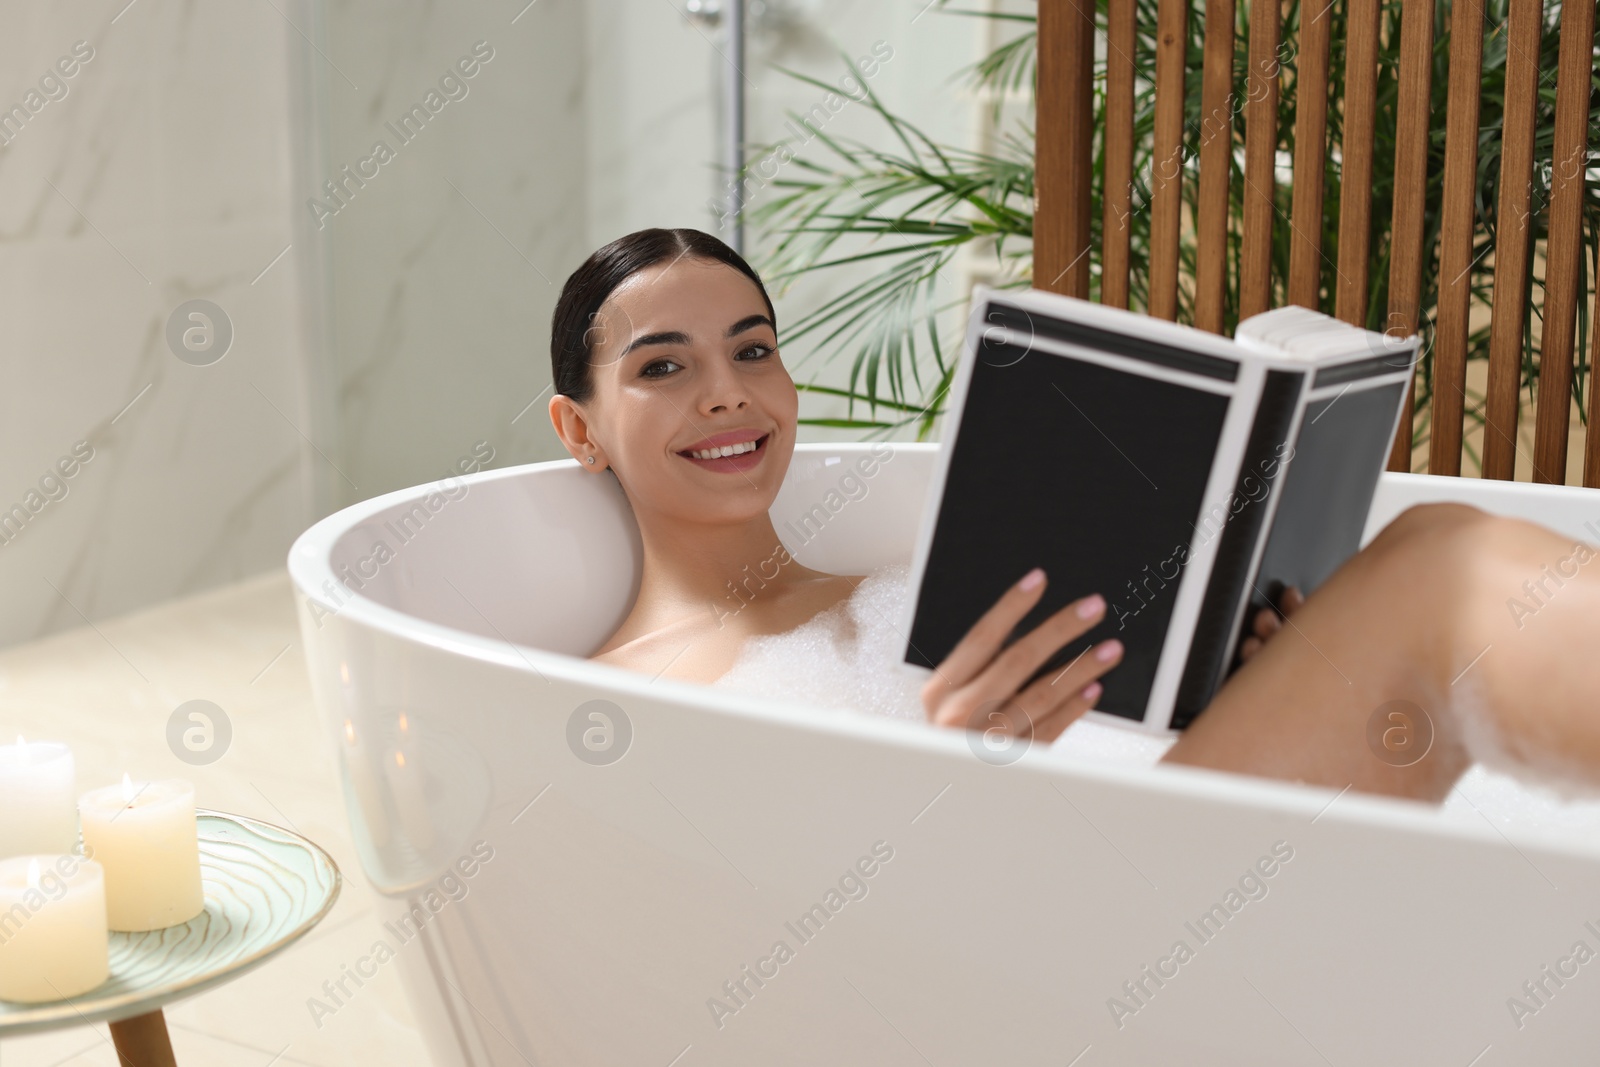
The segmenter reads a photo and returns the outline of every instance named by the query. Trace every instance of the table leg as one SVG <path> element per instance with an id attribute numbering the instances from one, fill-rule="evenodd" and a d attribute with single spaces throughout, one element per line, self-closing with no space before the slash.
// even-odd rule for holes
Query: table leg
<path id="1" fill-rule="evenodd" d="M 145 1014 L 113 1022 L 109 1026 L 121 1067 L 176 1067 L 175 1061 L 163 1013 L 158 1009 Z"/>

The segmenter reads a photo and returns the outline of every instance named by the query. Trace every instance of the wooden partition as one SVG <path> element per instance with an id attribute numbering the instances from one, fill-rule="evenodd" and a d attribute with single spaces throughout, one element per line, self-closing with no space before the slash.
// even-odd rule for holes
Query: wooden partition
<path id="1" fill-rule="evenodd" d="M 1594 0 L 1511 0 L 1504 24 L 1488 25 L 1479 0 L 1304 0 L 1296 41 L 1285 41 L 1279 0 L 1158 0 L 1153 26 L 1140 25 L 1136 0 L 1078 0 L 1039 0 L 1038 129 L 1034 285 L 1087 298 L 1097 273 L 1102 301 L 1126 308 L 1139 280 L 1149 315 L 1178 319 L 1181 292 L 1190 293 L 1193 325 L 1221 333 L 1230 283 L 1237 286 L 1238 318 L 1270 309 L 1275 298 L 1316 308 L 1325 289 L 1337 317 L 1403 335 L 1430 329 L 1433 373 L 1427 470 L 1440 475 L 1461 473 L 1472 271 L 1484 230 L 1476 203 L 1485 34 L 1505 50 L 1504 111 L 1493 216 L 1496 228 L 1482 468 L 1484 477 L 1562 482 L 1566 471 L 1578 313 L 1598 264 L 1584 264 L 1581 231 L 1594 65 Z M 1539 378 L 1533 455 L 1516 445 L 1534 285 L 1543 293 L 1536 350 Z M 1332 151 L 1340 165 L 1336 263 L 1323 247 L 1325 174 Z M 1384 253 L 1374 265 L 1372 198 L 1377 177 L 1393 180 L 1392 210 Z M 1155 86 L 1149 153 L 1136 153 L 1135 79 Z M 1394 122 L 1393 175 L 1374 175 L 1374 128 L 1378 121 Z M 1449 35 L 1446 106 L 1432 109 L 1437 25 Z M 1132 277 L 1132 218 L 1148 211 L 1147 277 Z M 1241 101 L 1234 76 L 1238 3 L 1247 10 L 1248 64 Z M 1291 209 L 1283 213 L 1277 199 L 1279 149 L 1293 143 Z M 1343 15 L 1344 84 L 1329 84 L 1334 13 Z M 1560 19 L 1557 69 L 1540 69 L 1541 27 Z M 1540 93 L 1555 95 L 1554 142 L 1543 146 L 1536 135 Z M 1393 447 L 1389 469 L 1411 470 L 1413 425 L 1406 419 Z M 1600 486 L 1600 432 L 1588 433 L 1583 483 Z M 1279 129 L 1279 90 L 1291 76 L 1297 98 L 1292 132 Z M 1091 218 L 1097 152 L 1102 156 L 1101 241 L 1093 243 Z M 1367 301 L 1374 267 L 1387 271 L 1387 306 L 1376 316 Z M 1398 9 L 1398 48 L 1380 49 L 1381 13 Z M 1205 21 L 1198 73 L 1190 71 L 1189 19 Z M 1534 222 L 1547 212 L 1541 278 L 1535 274 Z M 1391 111 L 1379 117 L 1380 76 L 1399 96 Z M 1422 307 L 1425 272 L 1437 272 L 1437 306 Z M 1444 137 L 1443 174 L 1430 173 L 1430 143 Z M 1192 234 L 1192 278 L 1181 275 L 1184 229 Z M 1600 400 L 1600 375 L 1589 375 L 1587 409 Z M 1198 128 L 1184 95 L 1199 83 Z M 1103 128 L 1095 130 L 1096 86 L 1104 92 Z M 1235 154 L 1234 122 L 1243 121 L 1242 162 Z M 1379 54 L 1398 55 L 1394 70 L 1379 70 Z M 1096 38 L 1102 40 L 1103 83 L 1095 68 Z M 1228 240 L 1238 240 L 1237 265 L 1229 268 Z M 1287 270 L 1273 255 L 1287 237 Z M 1426 225 L 1431 185 L 1437 225 Z M 1534 196 L 1548 172 L 1549 196 Z M 1186 132 L 1199 150 L 1186 157 Z M 1589 334 L 1600 355 L 1600 327 Z"/>

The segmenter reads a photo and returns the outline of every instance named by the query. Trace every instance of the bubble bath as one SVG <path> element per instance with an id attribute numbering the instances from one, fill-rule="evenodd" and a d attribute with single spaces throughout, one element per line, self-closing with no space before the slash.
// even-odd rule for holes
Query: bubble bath
<path id="1" fill-rule="evenodd" d="M 921 722 L 926 719 L 919 692 L 928 674 L 900 661 L 905 639 L 897 626 L 908 594 L 909 564 L 891 563 L 871 569 L 850 597 L 791 631 L 749 639 L 731 669 L 712 685 L 758 696 L 801 700 L 819 707 Z M 1476 762 L 1461 779 L 1442 806 L 1447 815 L 1471 822 L 1489 818 L 1494 826 L 1515 826 L 1525 831 L 1600 831 L 1600 791 L 1579 784 L 1569 768 L 1527 766 L 1512 758 L 1492 735 L 1484 717 L 1472 708 L 1463 707 L 1465 741 Z M 1153 766 L 1176 740 L 1080 717 L 1051 746 L 1052 757 L 1104 766 Z"/>
<path id="2" fill-rule="evenodd" d="M 905 639 L 897 626 L 908 594 L 909 564 L 891 563 L 870 570 L 850 597 L 791 631 L 749 639 L 733 666 L 712 685 L 754 695 L 801 700 L 818 706 L 921 722 L 926 720 L 920 694 L 928 673 L 900 661 Z M 1051 745 L 1053 754 L 1105 765 L 1146 766 L 1156 763 L 1172 743 L 1172 739 L 1080 718 Z"/>

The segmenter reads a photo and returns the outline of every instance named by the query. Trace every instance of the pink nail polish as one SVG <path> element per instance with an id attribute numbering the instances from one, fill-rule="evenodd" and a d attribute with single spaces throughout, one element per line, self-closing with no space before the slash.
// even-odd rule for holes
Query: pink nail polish
<path id="1" fill-rule="evenodd" d="M 1081 601 L 1077 609 L 1077 613 L 1080 618 L 1087 619 L 1093 618 L 1100 614 L 1105 608 L 1105 601 L 1099 594 L 1095 594 Z"/>
<path id="2" fill-rule="evenodd" d="M 1031 591 L 1039 586 L 1043 581 L 1045 576 L 1044 571 L 1040 568 L 1036 567 L 1025 575 L 1019 584 L 1020 588 L 1025 591 Z"/>
<path id="3" fill-rule="evenodd" d="M 1095 652 L 1095 658 L 1102 662 L 1108 662 L 1114 659 L 1122 650 L 1121 642 L 1114 639 L 1103 642 Z"/>
<path id="4" fill-rule="evenodd" d="M 1102 692 L 1103 686 L 1097 681 L 1084 688 L 1082 692 L 1082 697 L 1091 703 L 1099 698 Z"/>

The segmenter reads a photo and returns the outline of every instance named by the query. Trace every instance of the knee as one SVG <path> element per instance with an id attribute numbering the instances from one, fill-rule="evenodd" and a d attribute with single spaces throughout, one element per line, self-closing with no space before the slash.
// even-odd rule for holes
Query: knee
<path id="1" fill-rule="evenodd" d="M 1456 536 L 1463 532 L 1496 521 L 1497 517 L 1474 506 L 1456 502 L 1434 502 L 1414 505 L 1399 514 L 1374 538 L 1374 542 L 1408 542 L 1416 540 L 1437 540 Z"/>
<path id="2" fill-rule="evenodd" d="M 1415 505 L 1405 510 L 1380 531 L 1369 546 L 1369 551 L 1419 579 L 1429 574 L 1460 578 L 1471 569 L 1473 558 L 1481 555 L 1485 543 L 1504 539 L 1503 525 L 1513 522 L 1469 505 L 1451 501 Z"/>

